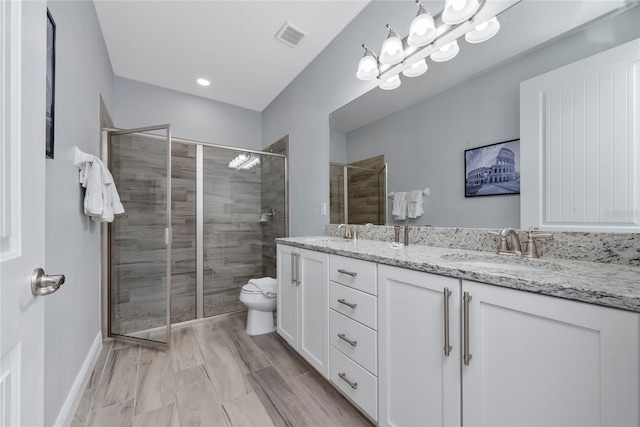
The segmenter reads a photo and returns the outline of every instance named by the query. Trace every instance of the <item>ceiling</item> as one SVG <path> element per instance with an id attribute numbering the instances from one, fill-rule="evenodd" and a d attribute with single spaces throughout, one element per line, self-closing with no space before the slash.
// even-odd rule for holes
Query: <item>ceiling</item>
<path id="1" fill-rule="evenodd" d="M 258 111 L 262 111 L 333 39 L 369 2 L 368 0 L 238 1 L 202 0 L 198 1 L 178 0 L 170 1 L 148 0 L 95 0 L 95 7 L 115 75 L 126 78 Z M 287 20 L 310 34 L 296 47 L 292 47 L 274 38 Z M 212 83 L 207 87 L 199 86 L 195 81 L 203 77 Z"/>

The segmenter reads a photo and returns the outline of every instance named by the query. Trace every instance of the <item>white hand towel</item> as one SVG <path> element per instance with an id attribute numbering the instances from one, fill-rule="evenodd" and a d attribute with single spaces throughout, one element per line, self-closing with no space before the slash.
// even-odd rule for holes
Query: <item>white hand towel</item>
<path id="1" fill-rule="evenodd" d="M 407 215 L 407 209 L 406 192 L 395 192 L 393 196 L 393 205 L 392 214 L 396 220 L 405 220 Z"/>
<path id="2" fill-rule="evenodd" d="M 81 168 L 80 175 L 80 179 L 82 186 L 86 189 L 84 203 L 84 212 L 95 221 L 100 222 L 112 222 L 115 214 L 119 214 L 124 213 L 124 208 L 121 203 L 113 178 L 111 174 L 103 163 L 97 157 L 92 157 L 92 160 L 84 163 Z"/>
<path id="3" fill-rule="evenodd" d="M 248 283 L 253 285 L 257 287 L 265 296 L 269 297 L 273 297 L 277 296 L 277 280 L 273 278 L 269 277 L 266 277 L 258 279 L 251 279 Z"/>
<path id="4" fill-rule="evenodd" d="M 423 194 L 422 190 L 415 190 L 407 193 L 407 218 L 418 218 L 424 213 L 423 208 Z"/>

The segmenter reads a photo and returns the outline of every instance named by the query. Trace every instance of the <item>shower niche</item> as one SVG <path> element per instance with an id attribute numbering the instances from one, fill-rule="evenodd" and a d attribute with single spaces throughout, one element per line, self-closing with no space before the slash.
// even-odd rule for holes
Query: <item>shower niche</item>
<path id="1" fill-rule="evenodd" d="M 245 309 L 239 300 L 240 288 L 252 278 L 267 276 L 275 277 L 276 267 L 275 238 L 287 236 L 287 151 L 288 141 L 286 137 L 261 152 L 171 137 L 169 126 L 107 132 L 108 162 L 126 212 L 109 225 L 108 284 L 108 335 L 169 345 L 171 325 Z M 263 221 L 265 212 L 271 214 Z"/>

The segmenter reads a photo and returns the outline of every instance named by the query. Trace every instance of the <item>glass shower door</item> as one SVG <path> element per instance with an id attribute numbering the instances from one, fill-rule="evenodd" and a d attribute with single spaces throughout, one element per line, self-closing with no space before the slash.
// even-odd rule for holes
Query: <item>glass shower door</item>
<path id="1" fill-rule="evenodd" d="M 125 213 L 116 217 L 109 227 L 109 247 L 110 255 L 108 296 L 109 300 L 109 336 L 140 342 L 149 342 L 162 346 L 169 346 L 171 323 L 170 317 L 171 307 L 171 136 L 169 124 L 152 127 L 110 132 L 108 136 L 109 152 L 109 164 Z"/>

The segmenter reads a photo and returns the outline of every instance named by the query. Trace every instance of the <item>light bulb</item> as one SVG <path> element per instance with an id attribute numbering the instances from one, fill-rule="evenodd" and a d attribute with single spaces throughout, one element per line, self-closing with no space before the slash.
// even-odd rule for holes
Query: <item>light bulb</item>
<path id="1" fill-rule="evenodd" d="M 401 81 L 398 74 L 397 76 L 397 74 L 386 80 L 379 85 L 380 88 L 384 90 L 392 90 L 400 86 L 401 85 Z"/>
<path id="2" fill-rule="evenodd" d="M 382 64 L 389 65 L 394 65 L 400 62 L 404 59 L 405 55 L 403 48 L 402 42 L 398 36 L 388 24 L 387 27 L 389 30 L 389 34 L 386 40 L 384 41 L 379 59 Z"/>
<path id="3" fill-rule="evenodd" d="M 413 64 L 408 68 L 403 71 L 402 74 L 407 77 L 415 77 L 419 76 L 423 74 L 427 71 L 428 67 L 425 59 L 423 59 Z"/>
<path id="4" fill-rule="evenodd" d="M 500 24 L 496 16 L 478 25 L 472 30 L 465 34 L 465 38 L 467 42 L 472 43 L 478 43 L 483 42 L 490 39 L 498 32 L 500 28 Z"/>
<path id="5" fill-rule="evenodd" d="M 364 80 L 369 80 L 374 78 L 378 76 L 379 72 L 377 65 L 377 60 L 372 56 L 368 55 L 361 58 L 359 63 L 358 70 L 356 75 L 359 79 Z"/>
<path id="6" fill-rule="evenodd" d="M 444 46 L 435 52 L 431 54 L 431 59 L 436 62 L 444 62 L 453 59 L 459 52 L 459 47 L 456 39 L 454 41 Z"/>
<path id="7" fill-rule="evenodd" d="M 479 8 L 479 4 L 478 0 L 446 0 L 444 9 L 441 16 L 444 23 L 451 25 L 462 23 L 473 16 Z"/>
<path id="8" fill-rule="evenodd" d="M 417 16 L 413 20 L 410 27 L 409 35 L 406 42 L 411 46 L 417 47 L 426 45 L 432 41 L 436 37 L 437 33 L 433 18 L 421 5 Z"/>

